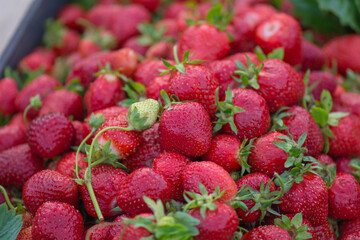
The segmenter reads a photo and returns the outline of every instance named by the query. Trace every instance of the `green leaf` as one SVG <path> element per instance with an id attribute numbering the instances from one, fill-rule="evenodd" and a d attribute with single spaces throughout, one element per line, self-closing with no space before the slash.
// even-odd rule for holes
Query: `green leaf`
<path id="1" fill-rule="evenodd" d="M 0 205 L 0 239 L 9 240 L 15 240 L 21 229 L 23 223 L 22 220 L 22 216 L 20 215 L 15 216 L 15 210 L 12 210 L 8 211 L 8 206 L 4 203 Z"/>
<path id="2" fill-rule="evenodd" d="M 316 122 L 320 127 L 325 127 L 328 121 L 328 116 L 329 116 L 327 111 L 321 108 L 317 107 L 312 107 L 310 111 L 312 116 Z"/>
<path id="3" fill-rule="evenodd" d="M 283 60 L 284 56 L 284 48 L 282 47 L 278 48 L 275 49 L 267 55 L 267 58 L 270 59 L 278 59 Z"/>
<path id="4" fill-rule="evenodd" d="M 332 98 L 330 92 L 327 90 L 323 90 L 321 94 L 321 104 L 323 107 L 323 109 L 329 113 L 332 110 L 333 104 Z"/>
<path id="5" fill-rule="evenodd" d="M 301 213 L 297 213 L 292 219 L 291 222 L 294 226 L 295 224 L 295 227 L 299 228 L 302 224 L 303 218 L 302 219 L 302 215 Z"/>

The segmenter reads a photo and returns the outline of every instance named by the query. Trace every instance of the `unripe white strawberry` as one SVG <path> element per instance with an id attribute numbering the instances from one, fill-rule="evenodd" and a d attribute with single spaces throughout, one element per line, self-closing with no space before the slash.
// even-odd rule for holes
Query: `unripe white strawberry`
<path id="1" fill-rule="evenodd" d="M 152 127 L 156 122 L 158 117 L 158 115 L 160 108 L 158 101 L 152 99 L 148 99 L 143 101 L 135 103 L 131 105 L 128 111 L 127 119 L 130 126 L 131 126 L 137 131 L 142 131 Z"/>

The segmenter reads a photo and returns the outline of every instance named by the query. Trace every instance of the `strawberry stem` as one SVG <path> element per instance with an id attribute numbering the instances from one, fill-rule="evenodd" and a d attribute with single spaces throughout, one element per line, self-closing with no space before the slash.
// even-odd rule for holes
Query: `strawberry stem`
<path id="1" fill-rule="evenodd" d="M 96 129 L 92 129 L 90 133 L 86 136 L 80 144 L 77 150 L 76 155 L 75 173 L 77 179 L 80 179 L 79 174 L 79 165 L 78 167 L 79 155 L 80 151 L 83 146 L 91 136 L 95 133 Z"/>
<path id="2" fill-rule="evenodd" d="M 6 189 L 2 186 L 0 184 L 0 190 L 3 194 L 5 198 L 6 203 L 11 210 L 15 209 L 15 208 L 12 204 L 8 196 Z"/>
<path id="3" fill-rule="evenodd" d="M 25 109 L 23 113 L 23 117 L 24 121 L 27 126 L 29 125 L 27 118 L 27 114 L 30 109 L 33 108 L 36 110 L 37 110 L 42 106 L 42 102 L 40 98 L 40 96 L 38 93 L 37 95 L 33 97 L 30 99 L 30 103 Z"/>

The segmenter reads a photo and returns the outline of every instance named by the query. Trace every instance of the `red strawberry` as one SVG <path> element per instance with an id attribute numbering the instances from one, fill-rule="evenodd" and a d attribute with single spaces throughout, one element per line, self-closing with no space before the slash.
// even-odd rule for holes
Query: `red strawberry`
<path id="1" fill-rule="evenodd" d="M 292 115 L 287 116 L 282 119 L 283 123 L 288 129 L 279 130 L 280 133 L 287 134 L 288 131 L 293 137 L 295 141 L 298 141 L 301 136 L 305 133 L 308 134 L 305 141 L 303 147 L 307 148 L 307 154 L 312 156 L 316 156 L 322 152 L 324 145 L 324 138 L 320 128 L 311 115 L 308 111 L 301 107 L 297 106 L 294 106 L 284 112 L 284 113 Z"/>
<path id="2" fill-rule="evenodd" d="M 142 196 L 146 196 L 152 199 L 159 199 L 165 202 L 169 201 L 171 198 L 171 186 L 164 176 L 150 168 L 140 168 L 131 173 L 126 179 L 122 181 L 122 185 L 118 193 L 117 198 L 117 202 L 119 207 L 124 211 L 131 215 L 135 215 L 140 213 L 144 213 L 151 212 L 149 208 L 145 203 Z"/>
<path id="3" fill-rule="evenodd" d="M 100 27 L 101 26 L 106 28 L 110 30 L 110 27 L 112 22 L 112 18 L 113 18 L 117 15 L 121 14 L 122 10 L 123 7 L 117 4 L 111 4 L 107 5 L 97 5 L 95 6 L 87 12 L 86 19 L 92 23 L 96 26 Z"/>
<path id="4" fill-rule="evenodd" d="M 326 219 L 328 212 L 328 194 L 326 184 L 320 176 L 311 173 L 307 173 L 303 175 L 303 180 L 299 183 L 294 183 L 290 190 L 279 200 L 283 202 L 279 204 L 281 211 L 288 213 L 295 213 L 302 212 L 304 218 L 308 219 L 313 226 L 318 226 L 326 223 L 327 219 Z"/>
<path id="5" fill-rule="evenodd" d="M 91 84 L 85 95 L 84 100 L 89 114 L 95 111 L 100 110 L 104 108 L 114 106 L 120 101 L 126 99 L 125 93 L 122 88 L 123 88 L 122 82 L 116 75 L 109 73 L 105 73 L 98 76 L 95 81 Z"/>
<path id="6" fill-rule="evenodd" d="M 199 183 L 202 183 L 204 185 L 208 192 L 214 192 L 215 188 L 219 186 L 221 191 L 225 191 L 225 194 L 218 200 L 222 202 L 227 202 L 231 200 L 235 195 L 237 191 L 236 185 L 234 181 L 229 174 L 222 167 L 212 162 L 204 161 L 202 162 L 194 162 L 187 166 L 183 173 L 183 178 L 184 190 L 190 192 L 200 193 L 199 188 Z"/>
<path id="7" fill-rule="evenodd" d="M 128 225 L 124 224 L 120 226 L 119 226 L 117 230 L 118 234 L 109 240 L 116 240 L 120 239 L 125 240 L 140 240 L 143 238 L 152 236 L 152 235 L 146 228 L 142 227 L 135 227 L 133 223 Z M 148 213 L 143 213 L 136 216 L 139 217 L 145 218 L 149 218 L 153 217 L 153 215 Z M 114 222 L 119 218 L 123 216 L 119 216 Z M 116 221 L 120 223 L 120 220 Z M 132 218 L 130 219 L 134 219 L 136 218 Z M 121 221 L 123 221 L 122 218 Z"/>
<path id="8" fill-rule="evenodd" d="M 70 178 L 75 178 L 75 174 L 74 172 L 76 161 L 76 152 L 69 152 L 62 156 L 56 165 L 56 171 Z M 86 155 L 82 153 L 79 153 L 79 157 L 78 166 L 81 168 L 86 168 L 88 165 L 87 161 L 86 161 L 82 159 L 86 157 Z"/>
<path id="9" fill-rule="evenodd" d="M 314 232 L 313 227 L 309 221 L 305 218 L 304 219 L 303 215 L 301 213 L 295 214 L 289 214 L 283 215 L 280 217 L 279 215 L 274 221 L 275 225 L 279 226 L 288 231 L 289 235 L 294 239 L 313 239 L 312 236 L 314 236 Z"/>
<path id="10" fill-rule="evenodd" d="M 4 151 L 0 153 L 0 165 L 2 166 L 0 169 L 0 185 L 5 187 L 12 186 L 18 189 L 21 189 L 27 180 L 34 174 L 39 171 L 43 170 L 45 167 L 43 161 L 35 155 L 32 152 L 28 144 L 22 144 L 9 149 Z"/>
<path id="11" fill-rule="evenodd" d="M 288 232 L 282 228 L 274 225 L 269 225 L 267 226 L 261 226 L 253 229 L 244 235 L 241 239 L 244 240 L 256 240 L 261 239 L 272 240 L 276 240 L 280 239 L 285 240 L 290 240 L 292 239 Z"/>
<path id="12" fill-rule="evenodd" d="M 32 71 L 38 70 L 42 67 L 46 73 L 50 72 L 54 63 L 56 57 L 55 53 L 51 50 L 45 48 L 39 47 L 34 50 L 20 61 L 18 67 L 21 72 Z"/>
<path id="13" fill-rule="evenodd" d="M 211 125 L 210 118 L 204 107 L 200 104 L 196 102 L 187 102 L 172 106 L 172 109 L 166 109 L 160 118 L 159 135 L 160 144 L 163 149 L 167 151 L 173 151 L 190 156 L 200 156 L 204 154 L 209 150 L 211 143 Z"/>
<path id="14" fill-rule="evenodd" d="M 346 110 L 359 116 L 360 114 L 360 98 L 359 94 L 351 92 L 345 92 L 338 94 L 334 94 L 335 96 L 334 100 L 336 105 L 337 104 L 341 107 L 345 108 Z M 337 105 L 333 106 L 335 107 Z"/>
<path id="15" fill-rule="evenodd" d="M 116 206 L 116 198 L 118 191 L 121 187 L 124 180 L 128 174 L 124 170 L 118 169 L 110 165 L 101 164 L 92 169 L 92 179 L 91 183 L 101 211 L 104 217 L 107 218 L 115 216 L 120 213 L 117 211 L 112 211 Z M 79 188 L 87 213 L 93 217 L 97 217 L 93 203 L 87 188 L 88 187 L 82 184 Z M 80 170 L 80 177 L 83 178 L 84 177 L 85 169 Z"/>
<path id="16" fill-rule="evenodd" d="M 3 78 L 0 82 L 0 115 L 4 115 L 5 116 L 11 114 L 15 111 L 15 99 L 17 95 L 18 92 L 16 83 L 14 79 L 10 78 Z"/>
<path id="17" fill-rule="evenodd" d="M 141 132 L 140 139 L 140 144 L 135 153 L 131 154 L 130 156 L 123 160 L 124 165 L 131 171 L 135 170 L 142 167 L 152 167 L 154 159 L 163 152 L 159 142 L 159 135 L 158 133 L 159 123 L 155 123 L 151 128 Z"/>
<path id="18" fill-rule="evenodd" d="M 150 59 L 146 60 L 140 64 L 139 65 L 134 74 L 134 81 L 139 82 L 146 86 L 157 76 L 161 73 L 157 70 L 160 69 L 165 69 L 163 62 L 160 60 L 153 60 Z"/>
<path id="19" fill-rule="evenodd" d="M 60 154 L 66 152 L 70 147 L 74 139 L 75 132 L 73 127 L 71 123 L 63 114 L 59 113 L 49 113 L 51 114 L 44 115 L 37 118 L 32 121 L 29 127 L 27 135 L 28 135 L 28 142 L 33 152 L 38 155 L 44 158 L 53 158 Z"/>
<path id="20" fill-rule="evenodd" d="M 77 121 L 73 121 L 71 122 L 73 126 L 75 131 L 74 144 L 75 146 L 79 146 L 83 140 L 86 136 L 87 134 L 85 133 L 88 133 L 87 130 L 84 129 L 84 124 L 81 122 Z"/>
<path id="21" fill-rule="evenodd" d="M 351 174 L 345 173 L 337 173 L 335 179 L 333 183 L 329 189 L 329 217 L 336 219 L 342 219 L 342 220 L 358 218 L 360 214 L 360 187 L 355 178 Z"/>
<path id="22" fill-rule="evenodd" d="M 16 146 L 20 144 L 26 143 L 26 135 L 24 131 L 18 126 L 6 125 L 7 126 L 0 127 L 0 152 L 1 152 L 12 147 Z"/>
<path id="23" fill-rule="evenodd" d="M 323 48 L 323 50 L 327 56 L 328 62 L 331 63 L 332 59 L 336 60 L 338 69 L 340 73 L 345 74 L 347 69 L 350 69 L 356 72 L 360 72 L 360 60 L 358 54 L 360 50 L 359 45 L 360 47 L 360 37 L 355 34 L 351 35 L 347 35 L 334 38 L 326 44 Z"/>
<path id="24" fill-rule="evenodd" d="M 34 219 L 34 223 L 32 229 L 32 235 L 33 239 L 47 239 L 51 240 L 60 239 L 77 240 L 81 239 L 83 231 L 83 219 L 81 214 L 73 206 L 66 203 L 58 202 L 45 202 L 37 211 Z"/>
<path id="25" fill-rule="evenodd" d="M 230 48 L 230 42 L 228 37 L 226 33 L 220 31 L 213 26 L 209 24 L 202 24 L 188 27 L 184 32 L 179 42 L 179 46 L 180 56 L 183 56 L 185 52 L 189 50 L 194 54 L 193 58 L 203 60 L 216 60 L 221 59 L 226 56 Z"/>
<path id="26" fill-rule="evenodd" d="M 25 184 L 23 188 L 23 196 L 24 204 L 29 211 L 33 214 L 35 214 L 39 207 L 44 203 L 50 201 L 57 201 L 67 203 L 75 206 L 76 208 L 78 205 L 78 188 L 76 183 L 68 177 L 57 172 L 53 170 L 44 170 L 37 173 L 30 178 Z"/>
<path id="27" fill-rule="evenodd" d="M 334 160 L 329 156 L 325 154 L 321 154 L 317 156 L 316 155 L 316 159 L 322 164 L 335 164 Z"/>
<path id="28" fill-rule="evenodd" d="M 191 162 L 189 159 L 182 155 L 174 152 L 165 152 L 155 157 L 153 165 L 153 170 L 163 175 L 168 181 L 171 185 L 172 195 L 172 199 L 179 201 L 184 201 L 183 194 L 184 190 L 183 189 L 183 179 L 182 174 L 185 169 Z"/>
<path id="29" fill-rule="evenodd" d="M 301 28 L 298 22 L 292 17 L 286 14 L 281 13 L 274 15 L 269 19 L 261 24 L 256 31 L 256 41 L 263 51 L 267 54 L 271 52 L 275 49 L 280 47 L 284 47 L 284 61 L 292 65 L 300 64 L 302 60 L 302 33 Z"/>
<path id="30" fill-rule="evenodd" d="M 281 174 L 285 169 L 284 165 L 288 157 L 287 153 L 273 144 L 274 142 L 278 142 L 283 141 L 277 138 L 280 136 L 284 136 L 283 134 L 276 132 L 271 132 L 255 140 L 253 145 L 255 146 L 251 149 L 251 153 L 248 159 L 248 163 L 251 167 L 251 172 L 257 172 L 265 174 L 272 177 L 275 172 Z"/>
<path id="31" fill-rule="evenodd" d="M 329 222 L 326 222 L 326 223 L 319 226 L 313 228 L 314 230 L 313 239 L 318 240 L 337 240 L 336 235 Z"/>
<path id="32" fill-rule="evenodd" d="M 28 227 L 24 229 L 21 230 L 18 235 L 16 239 L 17 240 L 30 240 L 34 239 L 32 237 L 32 226 L 31 226 L 29 227 Z"/>
<path id="33" fill-rule="evenodd" d="M 308 70 L 306 69 L 314 70 L 321 70 L 321 68 L 325 65 L 326 57 L 326 56 L 323 50 L 314 44 L 304 39 L 302 39 L 302 54 L 303 56 L 301 64 L 304 71 Z"/>
<path id="34" fill-rule="evenodd" d="M 344 236 L 349 234 L 353 232 L 359 232 L 360 228 L 360 218 L 356 218 L 358 219 L 349 220 L 345 220 L 341 222 L 339 226 L 340 228 L 341 236 Z"/>
<path id="35" fill-rule="evenodd" d="M 330 73 L 329 72 L 317 71 L 312 71 L 309 76 L 309 86 L 310 86 L 316 83 L 317 84 L 315 87 L 311 92 L 315 99 L 319 101 L 320 99 L 321 94 L 323 90 L 328 90 L 333 96 L 335 91 L 337 82 L 336 78 Z"/>
<path id="36" fill-rule="evenodd" d="M 63 89 L 61 90 L 55 91 L 49 94 L 44 100 L 41 108 L 39 114 L 40 116 L 48 113 L 55 112 L 63 113 L 67 117 L 72 116 L 76 120 L 82 120 L 84 116 L 84 109 L 81 96 L 77 93 Z"/>
<path id="37" fill-rule="evenodd" d="M 147 98 L 151 98 L 156 100 L 161 99 L 161 93 L 160 95 L 161 90 L 166 90 L 169 84 L 170 77 L 167 73 L 166 75 L 160 76 L 153 79 L 148 85 L 146 89 L 146 94 Z"/>
<path id="38" fill-rule="evenodd" d="M 176 19 L 181 12 L 184 12 L 189 10 L 189 8 L 185 3 L 181 2 L 172 2 L 172 3 L 167 6 L 166 5 L 166 9 L 164 12 L 164 18 L 167 19 Z"/>
<path id="39" fill-rule="evenodd" d="M 111 140 L 111 144 L 110 146 L 112 153 L 117 155 L 121 159 L 123 159 L 135 152 L 140 143 L 140 137 L 138 132 L 134 131 L 127 131 L 115 129 L 111 129 L 104 132 L 100 135 L 98 139 L 100 146 L 103 146 L 109 140 Z M 116 117 L 112 119 L 107 121 L 99 128 L 98 132 L 105 128 L 115 126 L 124 128 L 128 127 L 128 123 L 126 118 L 126 114 L 121 114 Z"/>
<path id="40" fill-rule="evenodd" d="M 33 80 L 19 92 L 15 100 L 16 111 L 23 112 L 25 109 L 30 103 L 30 99 L 38 94 L 40 95 L 41 100 L 44 100 L 46 96 L 54 90 L 59 84 L 56 79 L 53 78 L 47 75 L 41 75 Z M 27 116 L 30 118 L 35 118 L 37 114 L 37 111 L 32 108 L 28 111 Z"/>
<path id="41" fill-rule="evenodd" d="M 153 12 L 157 9 L 160 4 L 160 1 L 158 0 L 131 0 L 131 3 L 134 4 L 139 4 L 143 6 L 151 12 Z"/>
<path id="42" fill-rule="evenodd" d="M 8 124 L 10 126 L 14 126 L 19 127 L 25 134 L 26 132 L 28 127 L 24 121 L 23 114 L 19 113 L 17 114 L 15 114 L 12 118 Z M 28 120 L 29 122 L 29 117 Z"/>
<path id="43" fill-rule="evenodd" d="M 110 240 L 112 239 L 108 237 L 110 227 L 109 224 L 110 223 L 104 222 L 100 223 L 99 223 L 86 230 L 83 235 L 83 239 L 96 240 Z"/>
<path id="44" fill-rule="evenodd" d="M 85 14 L 86 14 L 85 10 L 79 5 L 73 4 L 68 4 L 61 8 L 58 14 L 57 15 L 57 19 L 61 22 L 66 26 L 72 29 L 77 30 L 81 30 L 82 28 L 83 27 L 78 24 L 78 20 L 81 19 L 85 18 Z"/>
<path id="45" fill-rule="evenodd" d="M 158 21 L 155 26 L 158 29 L 165 28 L 164 36 L 167 36 L 172 38 L 176 40 L 178 40 L 179 36 L 179 31 L 177 23 L 175 19 L 163 19 L 159 21 Z"/>
<path id="46" fill-rule="evenodd" d="M 173 49 L 174 44 L 170 43 L 166 41 L 160 41 L 152 45 L 148 50 L 147 48 L 146 55 L 145 53 L 146 58 L 161 58 L 165 59 L 170 58 L 171 54 L 171 50 Z"/>
<path id="47" fill-rule="evenodd" d="M 128 48 L 133 50 L 137 53 L 143 56 L 145 56 L 146 53 L 149 47 L 150 46 L 147 46 L 139 44 L 139 40 L 138 37 L 133 37 L 129 39 L 123 44 L 123 47 Z"/>
<path id="48" fill-rule="evenodd" d="M 355 232 L 351 233 L 339 239 L 342 240 L 353 240 L 360 239 L 360 232 Z"/>

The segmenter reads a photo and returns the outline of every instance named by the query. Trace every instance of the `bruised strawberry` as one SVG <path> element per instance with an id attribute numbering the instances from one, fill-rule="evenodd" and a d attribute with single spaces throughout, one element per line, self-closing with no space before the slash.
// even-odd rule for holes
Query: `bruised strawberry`
<path id="1" fill-rule="evenodd" d="M 263 23 L 257 28 L 256 33 L 256 41 L 263 51 L 267 54 L 271 52 L 275 49 L 280 47 L 284 47 L 284 61 L 292 65 L 296 65 L 301 63 L 302 59 L 302 32 L 299 23 L 292 17 L 286 14 L 281 13 L 275 15 Z"/>
<path id="2" fill-rule="evenodd" d="M 211 125 L 210 118 L 204 107 L 200 103 L 194 102 L 187 102 L 172 106 L 172 109 L 166 109 L 160 118 L 159 137 L 160 144 L 163 149 L 167 151 L 174 151 L 189 156 L 200 156 L 204 154 L 209 150 L 211 143 Z"/>
<path id="3" fill-rule="evenodd" d="M 23 196 L 24 204 L 29 211 L 33 214 L 35 214 L 39 207 L 44 203 L 50 201 L 57 201 L 67 203 L 72 205 L 76 207 L 78 206 L 78 191 L 77 184 L 72 180 L 68 177 L 57 172 L 53 170 L 44 170 L 37 173 L 30 178 L 25 184 L 23 188 Z"/>
<path id="4" fill-rule="evenodd" d="M 74 129 L 71 123 L 63 114 L 59 113 L 49 113 L 51 114 L 44 115 L 37 118 L 32 121 L 29 127 L 27 135 L 28 137 L 28 142 L 30 146 L 32 151 L 43 158 L 53 158 L 60 154 L 66 152 L 70 147 L 73 141 L 74 135 Z"/>
<path id="5" fill-rule="evenodd" d="M 85 10 L 79 5 L 75 4 L 68 4 L 66 5 L 60 9 L 59 13 L 57 15 L 57 19 L 69 28 L 76 30 L 80 30 L 83 28 L 78 24 L 78 20 L 81 19 L 85 18 L 85 14 L 86 14 Z"/>
<path id="6" fill-rule="evenodd" d="M 53 66 L 56 57 L 55 53 L 51 50 L 45 48 L 39 47 L 34 50 L 28 55 L 23 58 L 19 63 L 18 67 L 21 72 L 33 71 L 41 69 L 44 69 L 45 73 L 49 73 L 51 70 Z"/>
<path id="7" fill-rule="evenodd" d="M 310 42 L 305 39 L 302 39 L 302 54 L 303 56 L 301 64 L 303 70 L 305 71 L 308 69 L 313 70 L 321 70 L 321 68 L 325 65 L 326 57 L 326 56 L 323 50 L 314 44 Z"/>
<path id="8" fill-rule="evenodd" d="M 122 181 L 122 185 L 118 193 L 117 198 L 117 202 L 119 207 L 124 211 L 132 215 L 150 212 L 149 208 L 145 203 L 142 196 L 146 196 L 152 199 L 160 199 L 165 203 L 171 199 L 171 186 L 164 176 L 156 172 L 152 169 L 148 168 L 140 168 L 131 173 L 126 179 Z"/>
<path id="9" fill-rule="evenodd" d="M 134 81 L 139 82 L 144 85 L 146 86 L 157 76 L 161 74 L 161 72 L 157 69 L 165 69 L 163 62 L 160 60 L 154 60 L 148 59 L 141 63 L 137 68 L 134 74 Z"/>
<path id="10" fill-rule="evenodd" d="M 0 165 L 2 166 L 0 169 L 0 185 L 5 187 L 12 186 L 18 189 L 21 189 L 27 180 L 33 175 L 37 172 L 43 170 L 45 167 L 43 161 L 35 155 L 32 152 L 28 144 L 23 144 L 11 148 L 0 153 Z"/>
<path id="11" fill-rule="evenodd" d="M 76 240 L 81 239 L 83 231 L 83 218 L 79 211 L 74 208 L 73 206 L 66 203 L 51 201 L 52 202 L 47 202 L 42 205 L 41 206 L 36 213 L 33 224 L 32 229 L 32 235 L 33 239 L 61 239 Z"/>
<path id="12" fill-rule="evenodd" d="M 6 116 L 12 114 L 15 110 L 15 101 L 18 91 L 16 83 L 14 79 L 10 78 L 5 78 L 1 80 L 0 81 L 0 115 Z"/>
<path id="13" fill-rule="evenodd" d="M 58 162 L 57 163 L 56 168 L 55 170 L 60 173 L 70 178 L 74 178 L 75 176 L 75 172 L 74 172 L 76 161 L 76 152 L 69 152 L 62 156 Z M 82 153 L 79 153 L 79 157 L 78 166 L 81 168 L 86 168 L 88 165 L 88 163 L 82 159 L 86 157 L 86 155 Z"/>
<path id="14" fill-rule="evenodd" d="M 26 143 L 26 135 L 24 131 L 18 126 L 17 126 L 5 125 L 7 126 L 0 127 L 0 152 L 10 148 L 21 144 Z"/>
<path id="15" fill-rule="evenodd" d="M 76 120 L 82 120 L 84 116 L 84 109 L 81 96 L 77 93 L 67 90 L 63 89 L 61 90 L 55 91 L 49 94 L 44 100 L 39 113 L 40 116 L 45 114 L 58 112 L 59 113 L 63 113 L 67 117 L 71 116 Z"/>

